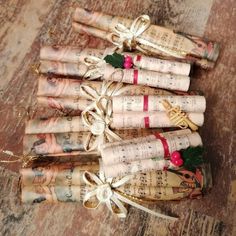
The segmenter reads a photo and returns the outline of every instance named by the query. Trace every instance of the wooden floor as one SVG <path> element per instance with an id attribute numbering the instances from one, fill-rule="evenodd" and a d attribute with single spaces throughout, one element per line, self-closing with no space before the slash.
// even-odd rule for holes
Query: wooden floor
<path id="1" fill-rule="evenodd" d="M 182 235 L 186 236 L 215 235 L 236 235 L 236 183 L 235 142 L 235 86 L 236 47 L 235 42 L 236 2 L 232 0 L 122 0 L 118 1 L 112 0 L 21 0 L 0 0 L 0 145 L 0 149 L 10 150 L 17 154 L 22 154 L 22 136 L 24 132 L 24 121 L 30 117 L 41 115 L 43 111 L 37 111 L 35 97 L 38 74 L 34 73 L 34 68 L 38 61 L 40 46 L 53 44 L 86 46 L 103 48 L 108 44 L 102 41 L 86 35 L 78 35 L 71 29 L 71 16 L 76 6 L 134 18 L 143 13 L 151 15 L 152 22 L 211 39 L 221 43 L 221 54 L 215 69 L 211 71 L 205 71 L 197 68 L 193 76 L 191 88 L 202 90 L 207 98 L 207 109 L 205 119 L 205 124 L 201 131 L 206 151 L 206 159 L 211 163 L 214 185 L 212 191 L 200 200 L 164 203 L 158 204 L 157 208 L 180 216 L 180 221 L 173 223 L 156 218 L 130 207 L 129 216 L 124 220 L 120 220 L 111 214 L 105 207 L 101 207 L 95 211 L 90 211 L 77 204 L 66 204 L 25 206 L 20 204 L 18 182 L 19 176 L 18 171 L 20 166 L 16 164 L 8 165 L 0 164 L 0 235 L 51 235 L 81 235 L 88 236 L 105 235 L 140 236 L 144 235 L 171 236 Z"/>

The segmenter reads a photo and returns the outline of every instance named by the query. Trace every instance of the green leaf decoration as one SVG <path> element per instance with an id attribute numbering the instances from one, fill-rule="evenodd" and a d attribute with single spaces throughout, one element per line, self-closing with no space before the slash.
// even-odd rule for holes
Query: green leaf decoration
<path id="1" fill-rule="evenodd" d="M 190 147 L 186 149 L 181 151 L 181 155 L 184 162 L 184 167 L 188 170 L 195 172 L 197 167 L 198 167 L 204 163 L 203 154 L 204 150 L 203 147 L 199 146 L 195 147 Z"/>
<path id="2" fill-rule="evenodd" d="M 116 68 L 124 68 L 123 64 L 124 66 L 124 63 L 125 57 L 122 55 L 115 52 L 116 53 L 114 53 L 111 55 L 107 55 L 104 59 L 106 62 Z"/>

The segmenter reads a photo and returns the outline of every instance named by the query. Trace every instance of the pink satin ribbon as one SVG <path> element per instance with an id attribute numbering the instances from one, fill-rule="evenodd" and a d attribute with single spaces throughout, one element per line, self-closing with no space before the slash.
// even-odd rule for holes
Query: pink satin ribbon
<path id="1" fill-rule="evenodd" d="M 135 60 L 140 61 L 141 61 L 141 55 L 137 55 L 137 59 Z"/>
<path id="2" fill-rule="evenodd" d="M 168 144 L 166 139 L 159 134 L 160 133 L 155 133 L 155 135 L 154 133 L 155 137 L 161 141 L 164 149 L 164 157 L 170 157 L 170 153 Z"/>
<path id="3" fill-rule="evenodd" d="M 143 111 L 148 111 L 148 95 L 144 95 L 143 98 L 144 99 L 143 102 Z"/>
<path id="4" fill-rule="evenodd" d="M 150 122 L 149 117 L 144 117 L 144 120 L 145 128 L 150 128 Z"/>
<path id="5" fill-rule="evenodd" d="M 133 77 L 133 84 L 136 85 L 138 84 L 138 70 L 135 69 L 133 72 L 134 72 Z"/>

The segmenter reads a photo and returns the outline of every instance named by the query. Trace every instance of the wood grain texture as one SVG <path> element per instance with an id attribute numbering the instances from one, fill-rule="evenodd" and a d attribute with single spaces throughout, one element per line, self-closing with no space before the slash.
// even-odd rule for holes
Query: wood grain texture
<path id="1" fill-rule="evenodd" d="M 197 68 L 193 76 L 191 88 L 203 90 L 207 99 L 207 108 L 205 125 L 201 131 L 206 149 L 206 157 L 212 165 L 214 188 L 202 200 L 190 200 L 178 202 L 159 203 L 155 209 L 174 214 L 180 216 L 180 221 L 173 223 L 158 219 L 131 207 L 128 216 L 125 220 L 121 220 L 110 214 L 106 207 L 101 207 L 95 211 L 90 211 L 77 204 L 37 205 L 31 206 L 21 205 L 18 196 L 18 172 L 19 165 L 5 165 L 0 170 L 0 192 L 1 196 L 0 225 L 2 235 L 103 235 L 156 235 L 161 236 L 194 235 L 233 235 L 234 229 L 236 184 L 236 167 L 233 155 L 235 151 L 234 138 L 235 134 L 235 103 L 234 99 L 235 87 L 235 78 L 236 49 L 234 45 L 235 33 L 234 29 L 235 15 L 234 8 L 235 4 L 234 0 L 227 0 L 223 2 L 219 0 L 198 1 L 188 0 L 122 0 L 118 2 L 113 0 L 86 0 L 72 1 L 60 0 L 56 1 L 16 0 L 5 1 L 1 0 L 0 5 L 0 103 L 0 149 L 11 150 L 19 155 L 22 151 L 22 140 L 25 120 L 33 116 L 44 116 L 48 114 L 42 109 L 37 109 L 35 97 L 37 82 L 37 74 L 33 72 L 32 65 L 38 62 L 40 46 L 53 44 L 86 46 L 104 48 L 108 43 L 87 35 L 78 35 L 71 29 L 71 16 L 76 6 L 86 7 L 91 10 L 98 10 L 117 15 L 135 17 L 144 13 L 149 14 L 154 22 L 197 35 L 203 34 L 213 40 L 221 42 L 222 48 L 221 54 L 216 68 L 211 71 L 205 71 Z"/>

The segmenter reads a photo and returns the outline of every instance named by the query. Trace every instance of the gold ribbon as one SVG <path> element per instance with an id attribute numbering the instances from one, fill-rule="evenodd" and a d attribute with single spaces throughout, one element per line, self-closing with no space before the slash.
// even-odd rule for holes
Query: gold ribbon
<path id="1" fill-rule="evenodd" d="M 85 151 L 91 151 L 96 149 L 100 150 L 100 146 L 105 143 L 106 139 L 110 142 L 115 141 L 119 141 L 122 139 L 110 129 L 110 124 L 112 120 L 111 118 L 112 112 L 112 102 L 111 97 L 122 93 L 129 88 L 127 87 L 123 87 L 123 83 L 118 83 L 112 88 L 111 88 L 114 84 L 112 81 L 108 82 L 103 81 L 100 93 L 99 93 L 89 85 L 81 85 L 80 90 L 81 94 L 85 97 L 94 101 L 94 102 L 85 109 L 81 114 L 81 118 L 83 123 L 90 131 L 89 135 L 86 138 L 84 145 Z M 95 141 L 90 148 L 89 145 L 91 140 L 94 136 L 96 137 Z"/>
<path id="2" fill-rule="evenodd" d="M 168 116 L 171 122 L 172 122 L 177 126 L 182 129 L 185 129 L 189 127 L 194 131 L 195 131 L 199 128 L 198 127 L 195 123 L 190 120 L 185 112 L 181 111 L 180 107 L 179 106 L 173 107 L 171 105 L 167 100 L 163 100 L 162 103 L 164 107 L 166 110 Z"/>
<path id="3" fill-rule="evenodd" d="M 12 152 L 8 150 L 4 150 L 1 152 L 9 156 L 16 158 L 15 160 L 0 160 L 1 163 L 13 163 L 20 162 L 22 163 L 22 167 L 27 167 L 29 163 L 37 159 L 39 157 L 35 156 L 25 155 L 20 156 L 16 155 Z"/>
<path id="4" fill-rule="evenodd" d="M 115 26 L 114 31 L 116 32 L 109 33 L 106 39 L 115 45 L 116 45 L 118 49 L 124 49 L 125 47 L 129 49 L 130 50 L 136 49 L 146 54 L 149 52 L 146 49 L 142 48 L 142 45 L 151 47 L 171 56 L 173 56 L 179 58 L 184 58 L 184 56 L 188 53 L 184 52 L 175 50 L 172 48 L 155 43 L 153 43 L 147 40 L 140 37 L 143 32 L 149 28 L 151 24 L 150 17 L 147 15 L 142 15 L 138 17 L 132 22 L 130 29 L 124 25 L 120 23 Z"/>
<path id="5" fill-rule="evenodd" d="M 99 177 L 91 172 L 85 171 L 83 174 L 83 179 L 86 184 L 93 188 L 93 190 L 86 193 L 83 202 L 84 207 L 91 209 L 96 209 L 100 204 L 105 203 L 109 210 L 113 213 L 117 215 L 118 217 L 123 218 L 127 216 L 127 210 L 124 205 L 124 203 L 128 204 L 139 209 L 144 211 L 152 215 L 162 218 L 170 220 L 176 220 L 179 218 L 169 216 L 156 212 L 145 207 L 131 200 L 120 193 L 116 188 L 124 184 L 131 179 L 132 176 L 126 176 L 114 183 L 111 178 L 106 179 L 103 173 L 100 170 Z M 96 201 L 94 205 L 94 197 L 96 197 Z"/>

